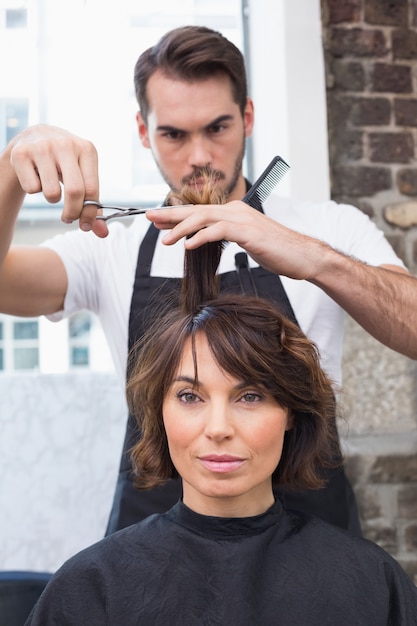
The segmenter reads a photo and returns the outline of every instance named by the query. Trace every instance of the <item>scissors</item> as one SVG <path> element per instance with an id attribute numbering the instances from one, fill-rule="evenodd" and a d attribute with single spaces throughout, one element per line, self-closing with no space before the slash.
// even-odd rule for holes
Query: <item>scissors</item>
<path id="1" fill-rule="evenodd" d="M 285 173 L 289 169 L 289 165 L 279 156 L 275 156 L 261 175 L 255 182 L 245 195 L 242 200 L 254 208 L 260 210 L 261 205 L 266 199 Z M 100 209 L 113 209 L 115 212 L 106 216 L 97 214 L 96 219 L 106 221 L 113 218 L 136 215 L 146 213 L 148 210 L 170 208 L 178 208 L 186 206 L 194 206 L 190 204 L 171 206 L 161 206 L 145 208 L 137 208 L 105 205 L 95 201 L 88 200 L 84 202 L 84 206 L 92 205 Z"/>
<path id="2" fill-rule="evenodd" d="M 127 217 L 145 213 L 149 210 L 154 210 L 170 208 L 181 208 L 187 206 L 193 206 L 189 204 L 183 205 L 170 205 L 153 207 L 139 208 L 129 207 L 125 207 L 114 205 L 109 205 L 103 204 L 99 202 L 90 200 L 84 201 L 84 206 L 94 206 L 100 209 L 106 210 L 113 210 L 114 212 L 110 214 L 106 215 L 97 215 L 96 219 L 104 221 L 115 218 L 123 217 Z"/>

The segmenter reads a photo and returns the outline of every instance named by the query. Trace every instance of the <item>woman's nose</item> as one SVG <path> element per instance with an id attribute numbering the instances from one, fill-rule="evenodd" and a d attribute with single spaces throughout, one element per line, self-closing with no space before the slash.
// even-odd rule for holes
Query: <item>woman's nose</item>
<path id="1" fill-rule="evenodd" d="M 215 402 L 207 409 L 207 413 L 205 427 L 205 432 L 206 436 L 212 439 L 220 440 L 226 438 L 230 438 L 234 432 L 232 420 L 232 415 L 230 407 L 226 404 L 222 402 Z"/>

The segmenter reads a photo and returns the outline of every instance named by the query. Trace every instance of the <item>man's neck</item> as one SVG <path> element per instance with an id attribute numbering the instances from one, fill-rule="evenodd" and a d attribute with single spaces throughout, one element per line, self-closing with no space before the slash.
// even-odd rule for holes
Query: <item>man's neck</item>
<path id="1" fill-rule="evenodd" d="M 239 179 L 237 184 L 233 191 L 228 198 L 228 201 L 237 200 L 242 200 L 248 189 L 248 184 L 246 180 L 242 175 Z"/>

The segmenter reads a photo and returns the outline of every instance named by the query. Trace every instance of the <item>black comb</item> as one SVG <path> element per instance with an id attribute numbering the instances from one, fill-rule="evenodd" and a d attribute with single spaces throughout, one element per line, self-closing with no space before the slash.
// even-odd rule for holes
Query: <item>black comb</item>
<path id="1" fill-rule="evenodd" d="M 267 167 L 245 195 L 242 200 L 254 208 L 260 210 L 263 203 L 290 167 L 280 156 L 275 156 Z"/>

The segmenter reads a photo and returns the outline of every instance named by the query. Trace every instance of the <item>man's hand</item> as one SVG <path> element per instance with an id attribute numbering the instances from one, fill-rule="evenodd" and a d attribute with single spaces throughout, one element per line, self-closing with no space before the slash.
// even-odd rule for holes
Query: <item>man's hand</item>
<path id="1" fill-rule="evenodd" d="M 63 184 L 64 204 L 61 220 L 67 224 L 79 219 L 80 228 L 85 231 L 93 230 L 98 237 L 104 237 L 109 233 L 105 222 L 96 219 L 97 209 L 91 206 L 83 207 L 84 200 L 99 200 L 98 161 L 97 151 L 91 142 L 74 135 L 63 129 L 51 126 L 37 125 L 23 131 L 15 137 L 10 146 L 10 162 L 23 191 L 30 194 L 42 192 L 48 202 L 55 203 L 61 201 Z"/>
<path id="2" fill-rule="evenodd" d="M 163 238 L 164 244 L 171 245 L 187 235 L 193 235 L 184 242 L 187 249 L 195 249 L 207 242 L 224 240 L 237 243 L 261 266 L 276 274 L 280 274 L 296 279 L 313 280 L 314 271 L 319 271 L 323 255 L 323 249 L 329 248 L 320 241 L 291 230 L 241 201 L 233 201 L 223 205 L 199 205 L 154 211 L 150 210 L 146 213 L 148 219 L 152 221 L 159 230 L 171 229 Z"/>

